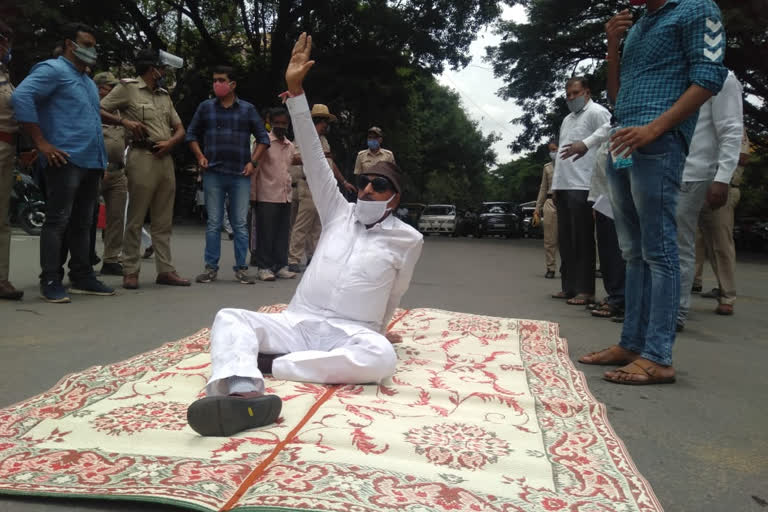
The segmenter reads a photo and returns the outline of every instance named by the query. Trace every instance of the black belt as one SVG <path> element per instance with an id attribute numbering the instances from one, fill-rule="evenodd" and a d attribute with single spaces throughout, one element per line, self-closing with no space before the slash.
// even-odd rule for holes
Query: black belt
<path id="1" fill-rule="evenodd" d="M 133 140 L 130 144 L 132 148 L 139 149 L 143 149 L 147 150 L 152 151 L 155 144 L 153 141 L 146 139 L 142 140 Z"/>

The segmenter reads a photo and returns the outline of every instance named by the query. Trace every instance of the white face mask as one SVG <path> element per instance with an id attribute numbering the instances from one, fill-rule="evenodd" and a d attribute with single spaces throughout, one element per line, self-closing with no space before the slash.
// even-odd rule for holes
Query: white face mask
<path id="1" fill-rule="evenodd" d="M 557 157 L 557 151 L 553 151 L 555 152 L 550 152 L 549 155 L 552 161 L 555 161 Z"/>
<path id="2" fill-rule="evenodd" d="M 383 218 L 385 214 L 391 210 L 387 205 L 394 195 L 389 198 L 389 199 L 381 201 L 366 200 L 358 199 L 355 209 L 355 216 L 363 225 L 368 226 L 374 224 Z"/>

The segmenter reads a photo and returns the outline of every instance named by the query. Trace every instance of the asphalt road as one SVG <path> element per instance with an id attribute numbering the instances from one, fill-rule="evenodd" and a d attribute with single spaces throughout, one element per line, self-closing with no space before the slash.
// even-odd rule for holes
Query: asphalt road
<path id="1" fill-rule="evenodd" d="M 665 509 L 671 512 L 728 512 L 767 511 L 768 487 L 768 320 L 768 255 L 740 255 L 737 278 L 740 293 L 734 318 L 714 316 L 715 301 L 694 297 L 692 317 L 674 349 L 679 383 L 666 386 L 644 387 L 617 386 L 601 381 L 601 368 L 582 366 L 593 394 L 608 406 L 610 423 L 627 446 L 639 470 L 649 480 Z M 229 242 L 224 239 L 221 280 L 212 285 L 194 285 L 186 290 L 155 286 L 153 262 L 145 262 L 140 291 L 121 290 L 116 297 L 74 297 L 70 305 L 45 304 L 37 297 L 38 239 L 15 232 L 12 243 L 11 281 L 27 293 L 23 303 L 0 302 L 0 408 L 49 389 L 64 375 L 95 365 L 119 361 L 192 333 L 209 324 L 220 307 L 254 307 L 289 300 L 298 281 L 282 281 L 245 286 L 230 280 L 232 253 Z M 545 280 L 541 240 L 453 239 L 429 236 L 411 287 L 403 302 L 404 307 L 431 307 L 482 314 L 558 321 L 573 358 L 617 341 L 620 325 L 591 317 L 582 309 L 548 298 L 558 287 L 558 281 Z M 175 507 L 149 504 L 0 496 L 0 511 L 19 512 L 108 511 L 172 511 Z M 180 273 L 191 278 L 202 270 L 203 229 L 189 226 L 177 229 L 173 241 L 174 258 Z M 118 286 L 121 279 L 109 276 L 104 281 Z M 704 289 L 714 285 L 709 272 Z"/>

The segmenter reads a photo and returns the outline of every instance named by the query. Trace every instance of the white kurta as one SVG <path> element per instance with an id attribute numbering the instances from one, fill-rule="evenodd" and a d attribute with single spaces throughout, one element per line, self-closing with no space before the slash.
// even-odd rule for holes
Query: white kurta
<path id="1" fill-rule="evenodd" d="M 394 374 L 396 358 L 393 348 L 383 334 L 409 284 L 423 244 L 423 237 L 410 226 L 391 215 L 368 230 L 354 216 L 355 205 L 348 203 L 338 190 L 335 179 L 324 155 L 312 121 L 306 96 L 288 99 L 297 144 L 300 149 L 306 178 L 322 223 L 322 233 L 311 264 L 307 269 L 288 308 L 281 314 L 262 314 L 244 310 L 224 309 L 217 314 L 211 334 L 212 373 L 207 390 L 209 395 L 228 394 L 226 379 L 233 376 L 253 378 L 256 390 L 264 391 L 263 377 L 257 367 L 257 353 L 288 354 L 273 361 L 273 374 L 277 379 L 324 383 L 357 383 L 378 382 Z"/>

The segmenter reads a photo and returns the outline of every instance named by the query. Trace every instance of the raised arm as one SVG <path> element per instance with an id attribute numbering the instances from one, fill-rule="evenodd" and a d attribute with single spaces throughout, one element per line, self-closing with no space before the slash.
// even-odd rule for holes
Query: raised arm
<path id="1" fill-rule="evenodd" d="M 322 224 L 326 225 L 337 217 L 346 213 L 351 207 L 336 187 L 336 180 L 323 151 L 321 143 L 311 118 L 310 110 L 302 86 L 304 77 L 315 62 L 309 59 L 311 51 L 311 36 L 302 33 L 294 47 L 286 73 L 286 80 L 290 97 L 286 102 L 291 116 L 294 132 L 300 151 L 305 175 Z"/>

